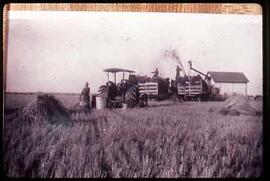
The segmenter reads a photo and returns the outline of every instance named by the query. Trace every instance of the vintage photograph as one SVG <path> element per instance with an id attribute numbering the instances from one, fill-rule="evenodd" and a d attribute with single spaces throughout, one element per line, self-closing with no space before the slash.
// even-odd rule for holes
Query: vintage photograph
<path id="1" fill-rule="evenodd" d="M 262 15 L 191 13 L 83 11 L 17 11 L 8 11 L 7 57 L 5 81 L 3 138 L 4 162 L 4 174 L 9 177 L 60 178 L 161 178 L 258 177 L 262 176 L 263 148 L 263 106 L 262 76 L 263 72 L 262 57 Z"/>

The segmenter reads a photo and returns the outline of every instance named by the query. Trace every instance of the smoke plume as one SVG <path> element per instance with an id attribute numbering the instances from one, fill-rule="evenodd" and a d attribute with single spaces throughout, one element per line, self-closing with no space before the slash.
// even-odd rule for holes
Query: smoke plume
<path id="1" fill-rule="evenodd" d="M 165 58 L 170 61 L 174 61 L 176 64 L 180 66 L 180 67 L 184 73 L 185 75 L 185 71 L 182 63 L 178 52 L 177 49 L 165 49 L 163 53 L 162 53 Z"/>

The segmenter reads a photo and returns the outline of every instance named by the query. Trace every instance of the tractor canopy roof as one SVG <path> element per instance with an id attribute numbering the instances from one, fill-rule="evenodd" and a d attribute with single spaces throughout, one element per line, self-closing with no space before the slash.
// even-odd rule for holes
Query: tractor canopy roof
<path id="1" fill-rule="evenodd" d="M 135 71 L 130 70 L 126 69 L 116 68 L 109 68 L 102 70 L 105 72 L 114 73 L 121 72 L 125 72 L 134 73 Z"/>

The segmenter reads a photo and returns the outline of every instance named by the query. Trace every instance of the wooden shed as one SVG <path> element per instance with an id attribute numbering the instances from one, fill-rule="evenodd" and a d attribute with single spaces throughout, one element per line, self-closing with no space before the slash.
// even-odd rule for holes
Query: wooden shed
<path id="1" fill-rule="evenodd" d="M 249 81 L 245 75 L 241 72 L 222 72 L 210 71 L 206 73 L 208 74 L 207 75 L 211 77 L 211 83 L 216 87 L 220 88 L 220 93 L 223 94 L 227 93 L 226 94 L 230 95 L 234 93 L 237 93 L 247 95 L 247 84 Z"/>

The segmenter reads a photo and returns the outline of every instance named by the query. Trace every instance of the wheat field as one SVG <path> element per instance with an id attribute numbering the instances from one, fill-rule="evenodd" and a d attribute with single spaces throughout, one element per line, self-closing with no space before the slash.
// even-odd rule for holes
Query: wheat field
<path id="1" fill-rule="evenodd" d="M 43 177 L 47 178 L 56 177 L 88 178 L 93 177 L 112 177 L 137 178 L 152 177 L 156 178 L 201 177 L 259 177 L 262 173 L 262 151 L 263 147 L 262 116 L 226 116 L 208 111 L 213 107 L 220 107 L 223 102 L 177 102 L 164 101 L 160 102 L 150 102 L 151 107 L 129 109 L 125 110 L 115 109 L 93 110 L 89 113 L 72 113 L 72 124 L 55 124 L 26 121 L 18 118 L 9 112 L 5 113 L 4 128 L 4 172 L 7 177 Z M 6 95 L 5 109 L 19 107 L 34 99 L 35 95 Z M 77 102 L 77 95 L 54 95 L 68 108 Z M 253 106 L 262 108 L 262 102 L 252 102 Z"/>

